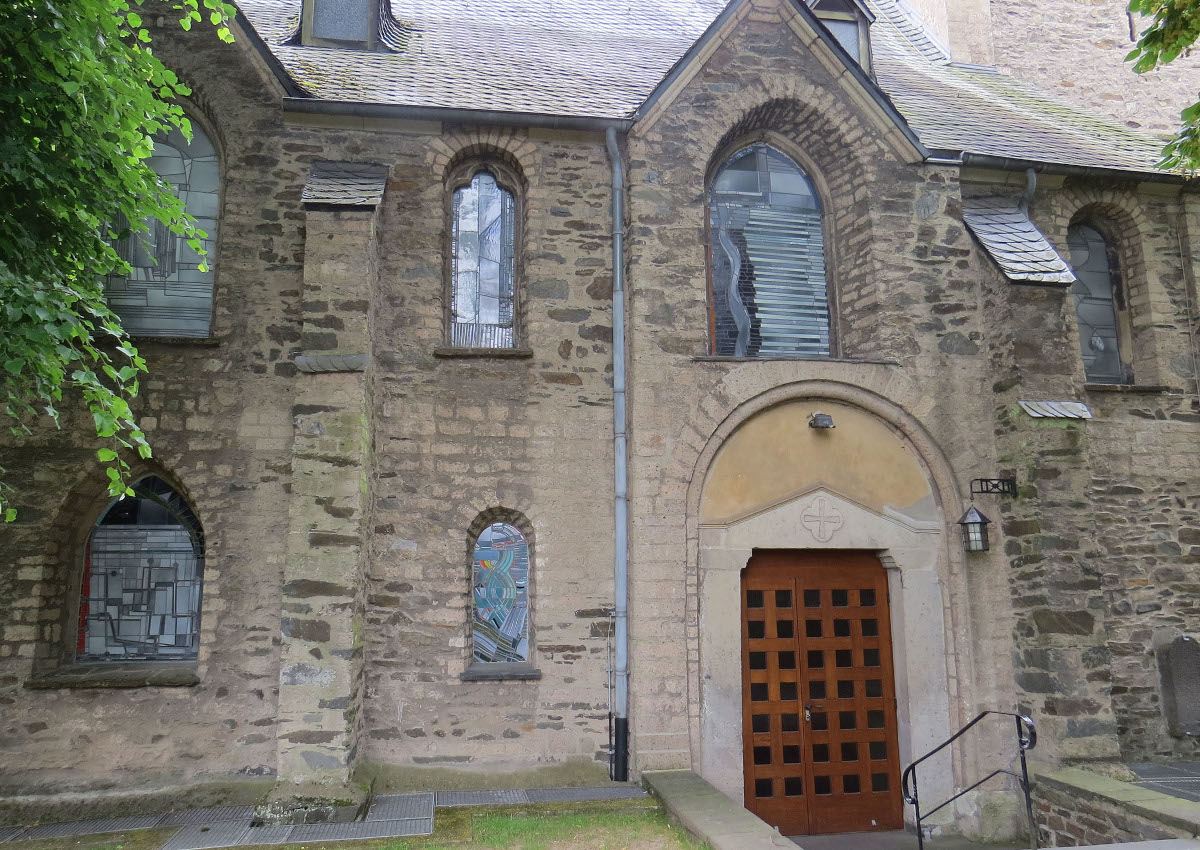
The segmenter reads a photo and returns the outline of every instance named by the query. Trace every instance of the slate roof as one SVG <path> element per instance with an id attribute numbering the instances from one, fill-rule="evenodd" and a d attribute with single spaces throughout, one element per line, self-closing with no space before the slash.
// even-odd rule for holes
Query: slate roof
<path id="1" fill-rule="evenodd" d="M 1068 264 L 1031 221 L 1027 213 L 1014 199 L 998 197 L 984 198 L 963 198 L 963 221 L 1008 278 L 1013 281 L 1046 284 L 1071 284 L 1077 279 Z"/>
<path id="2" fill-rule="evenodd" d="M 375 164 L 338 162 L 320 160 L 313 162 L 302 193 L 302 203 L 308 203 L 343 206 L 375 206 L 380 203 L 385 187 L 388 170 L 385 166 Z"/>
<path id="3" fill-rule="evenodd" d="M 1093 419 L 1093 414 L 1085 403 L 1070 401 L 1030 401 L 1020 400 L 1019 404 L 1024 411 L 1034 418 Z"/>
<path id="4" fill-rule="evenodd" d="M 631 119 L 656 86 L 729 4 L 722 0 L 391 0 L 382 34 L 387 49 L 371 52 L 299 45 L 297 37 L 301 0 L 237 0 L 238 6 L 296 84 L 310 97 L 336 101 L 416 107 L 452 108 L 614 119 Z M 927 148 L 956 155 L 961 152 L 1112 169 L 1154 172 L 1164 140 L 1145 136 L 1089 113 L 994 70 L 954 64 L 904 0 L 865 0 L 877 17 L 872 32 L 873 69 L 877 82 Z"/>

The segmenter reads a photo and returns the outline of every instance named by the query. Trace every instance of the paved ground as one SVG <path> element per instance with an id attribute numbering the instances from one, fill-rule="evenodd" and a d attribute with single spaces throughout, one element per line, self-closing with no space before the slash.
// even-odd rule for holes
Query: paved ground
<path id="1" fill-rule="evenodd" d="M 1200 762 L 1178 761 L 1168 765 L 1160 764 L 1130 764 L 1130 769 L 1141 778 L 1134 784 L 1176 797 L 1195 802 L 1200 802 Z"/>
<path id="2" fill-rule="evenodd" d="M 890 831 L 816 836 L 795 836 L 790 839 L 805 850 L 916 850 L 918 844 L 915 834 L 902 831 Z M 996 845 L 980 845 L 961 838 L 936 838 L 926 840 L 925 845 L 926 850 L 998 850 L 1021 850 L 1021 848 Z"/>

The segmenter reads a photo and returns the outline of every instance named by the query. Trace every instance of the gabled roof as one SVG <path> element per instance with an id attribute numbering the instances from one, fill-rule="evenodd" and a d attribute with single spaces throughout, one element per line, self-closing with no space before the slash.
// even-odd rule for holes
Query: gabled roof
<path id="1" fill-rule="evenodd" d="M 391 0 L 381 38 L 388 49 L 375 52 L 298 45 L 297 41 L 301 0 L 236 0 L 240 8 L 297 85 L 311 98 L 360 104 L 540 114 L 580 118 L 629 119 L 729 4 L 724 0 L 429 0 Z M 871 28 L 873 70 L 876 82 L 927 149 L 955 154 L 963 152 L 1051 163 L 1162 174 L 1155 169 L 1163 142 L 1086 112 L 994 70 L 954 64 L 903 0 L 864 0 L 878 18 Z"/>

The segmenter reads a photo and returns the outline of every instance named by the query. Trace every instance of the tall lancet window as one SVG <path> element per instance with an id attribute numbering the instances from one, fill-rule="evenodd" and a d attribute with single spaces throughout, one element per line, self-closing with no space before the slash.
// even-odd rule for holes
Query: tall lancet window
<path id="1" fill-rule="evenodd" d="M 757 144 L 735 153 L 716 173 L 709 194 L 711 276 L 710 311 L 712 350 L 717 355 L 746 357 L 769 356 L 827 356 L 831 354 L 830 310 L 826 279 L 821 207 L 810 180 L 792 160 L 765 144 Z"/>
<path id="2" fill-rule="evenodd" d="M 202 258 L 186 241 L 153 218 L 145 220 L 146 231 L 134 233 L 114 245 L 120 257 L 131 265 L 126 275 L 110 275 L 104 286 L 110 308 L 119 316 L 126 331 L 134 336 L 209 337 L 213 303 L 213 261 L 220 195 L 219 167 L 215 149 L 199 125 L 192 122 L 193 136 L 190 142 L 175 128 L 164 138 L 156 141 L 149 165 L 183 202 L 186 212 L 195 218 L 197 227 L 208 235 L 202 243 L 207 255 Z M 118 222 L 118 229 L 128 223 Z"/>
<path id="3" fill-rule="evenodd" d="M 1100 231 L 1089 224 L 1077 223 L 1069 227 L 1068 238 L 1071 264 L 1078 278 L 1071 288 L 1076 307 L 1081 351 L 1087 381 L 1099 383 L 1124 383 L 1130 378 L 1121 355 L 1119 324 L 1120 270 L 1115 252 Z"/>
<path id="4" fill-rule="evenodd" d="M 473 661 L 485 663 L 521 663 L 529 661 L 529 579 L 530 563 L 529 546 L 523 534 L 515 527 L 506 523 L 491 523 L 476 538 L 473 560 L 473 610 L 472 627 Z"/>
<path id="5" fill-rule="evenodd" d="M 516 314 L 515 291 L 515 204 L 513 194 L 499 184 L 491 172 L 478 170 L 467 184 L 454 190 L 452 216 L 452 296 L 450 324 L 451 346 L 470 348 L 513 348 L 516 344 L 515 324 Z"/>

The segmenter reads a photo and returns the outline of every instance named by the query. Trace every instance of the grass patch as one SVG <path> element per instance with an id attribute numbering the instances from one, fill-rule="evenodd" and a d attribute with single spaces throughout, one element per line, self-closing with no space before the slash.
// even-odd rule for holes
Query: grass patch
<path id="1" fill-rule="evenodd" d="M 308 842 L 285 845 L 292 850 L 511 850 L 663 850 L 702 850 L 706 845 L 698 843 L 666 818 L 665 813 L 651 800 L 641 800 L 525 806 L 440 809 L 436 812 L 434 835 L 424 837 L 350 842 Z M 266 846 L 247 850 L 279 850 Z"/>
<path id="2" fill-rule="evenodd" d="M 323 842 L 299 842 L 282 846 L 294 850 L 627 850 L 699 850 L 705 847 L 669 821 L 654 799 L 643 799 L 543 804 L 530 804 L 519 806 L 445 808 L 436 810 L 434 835 L 410 838 Z M 80 837 L 15 842 L 4 846 L 18 850 L 158 850 L 178 830 L 177 826 Z M 280 845 L 252 847 L 242 850 L 280 850 Z"/>

